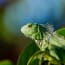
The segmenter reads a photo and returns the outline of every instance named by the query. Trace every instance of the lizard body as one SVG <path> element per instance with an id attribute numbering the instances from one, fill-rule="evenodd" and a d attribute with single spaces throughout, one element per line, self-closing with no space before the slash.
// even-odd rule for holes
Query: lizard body
<path id="1" fill-rule="evenodd" d="M 48 25 L 42 25 L 29 23 L 29 24 L 24 25 L 21 29 L 21 31 L 25 36 L 30 38 L 34 40 L 39 48 L 40 48 L 41 51 L 45 51 L 46 49 L 47 48 L 48 48 L 50 55 L 54 57 L 58 60 L 63 62 L 64 64 L 65 62 L 65 39 L 57 35 L 55 31 L 54 33 L 54 28 L 50 25 L 46 24 Z M 61 50 L 61 54 L 60 52 Z M 62 53 L 63 53 L 63 54 L 62 55 Z"/>

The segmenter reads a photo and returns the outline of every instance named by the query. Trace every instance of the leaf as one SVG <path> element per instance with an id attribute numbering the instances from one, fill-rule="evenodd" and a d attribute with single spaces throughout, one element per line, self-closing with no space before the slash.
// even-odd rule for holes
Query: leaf
<path id="1" fill-rule="evenodd" d="M 13 65 L 11 61 L 7 60 L 2 60 L 4 61 L 0 61 L 0 65 Z"/>
<path id="2" fill-rule="evenodd" d="M 61 35 L 65 37 L 65 28 L 62 28 L 56 31 L 58 35 Z"/>
<path id="3" fill-rule="evenodd" d="M 45 53 L 44 52 L 39 50 L 40 51 L 35 52 L 30 58 L 27 64 L 28 65 L 38 65 L 40 61 L 40 57 L 42 59 L 42 57 L 43 57 Z M 41 61 L 42 64 L 42 60 Z"/>
<path id="4" fill-rule="evenodd" d="M 24 50 L 22 53 L 21 51 L 21 53 L 18 60 L 17 65 L 27 65 L 27 63 L 29 59 L 35 52 L 39 50 L 40 49 L 36 46 L 35 42 L 33 42 L 27 46 Z"/>
<path id="5" fill-rule="evenodd" d="M 60 62 L 56 58 L 50 55 L 47 49 L 47 51 L 38 51 L 31 56 L 28 62 L 27 65 L 39 65 L 46 62 L 45 61 L 48 61 L 48 63 L 47 63 L 48 64 L 48 63 L 54 64 L 54 65 L 60 65 Z M 39 64 L 39 63 L 41 63 Z"/>

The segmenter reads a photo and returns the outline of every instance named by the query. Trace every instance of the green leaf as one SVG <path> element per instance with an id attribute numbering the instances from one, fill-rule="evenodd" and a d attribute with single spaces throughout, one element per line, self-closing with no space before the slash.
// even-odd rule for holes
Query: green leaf
<path id="1" fill-rule="evenodd" d="M 0 65 L 13 65 L 11 61 L 7 60 L 2 60 L 4 61 L 0 61 Z"/>
<path id="2" fill-rule="evenodd" d="M 35 52 L 39 50 L 40 49 L 36 46 L 35 42 L 33 42 L 29 45 L 28 45 L 20 55 L 18 60 L 17 65 L 27 65 L 27 63 L 29 59 Z"/>
<path id="3" fill-rule="evenodd" d="M 42 62 L 42 60 L 40 61 L 40 57 L 42 59 L 42 57 L 43 57 L 45 53 L 44 52 L 39 50 L 39 51 L 36 52 L 32 55 L 28 61 L 27 65 L 39 65 L 39 62 L 43 63 Z"/>
<path id="4" fill-rule="evenodd" d="M 61 35 L 65 37 L 65 28 L 62 28 L 56 31 L 58 35 Z"/>
<path id="5" fill-rule="evenodd" d="M 39 65 L 46 62 L 45 61 L 48 61 L 50 63 L 55 65 L 60 65 L 60 62 L 57 59 L 49 54 L 49 51 L 48 50 L 44 52 L 44 51 L 38 51 L 31 56 L 28 62 L 27 65 Z M 41 63 L 39 64 L 39 63 Z M 53 52 L 52 52 L 53 53 Z M 48 63 L 47 63 L 48 64 Z"/>

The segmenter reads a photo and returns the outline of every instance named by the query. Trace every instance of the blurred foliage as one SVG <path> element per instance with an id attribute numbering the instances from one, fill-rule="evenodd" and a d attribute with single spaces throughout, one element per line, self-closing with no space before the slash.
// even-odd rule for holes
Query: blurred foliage
<path id="1" fill-rule="evenodd" d="M 0 9 L 0 37 L 2 37 L 3 27 L 3 10 Z"/>
<path id="2" fill-rule="evenodd" d="M 3 20 L 4 14 L 5 9 L 4 8 L 0 8 L 0 60 L 7 59 L 13 60 L 12 61 L 15 65 L 17 58 L 18 53 L 16 52 L 20 50 L 16 50 L 16 45 L 14 44 L 14 39 L 15 35 L 14 35 L 9 31 L 8 31 L 6 27 L 5 29 L 4 20 L 3 22 L 4 18 Z M 5 61 L 0 61 L 0 65 L 14 65 L 8 60 L 3 60 Z M 18 40 L 16 39 L 15 42 L 16 40 L 18 41 L 19 39 Z M 18 43 L 19 43 L 19 42 L 16 42 Z"/>
<path id="3" fill-rule="evenodd" d="M 60 35 L 64 36 L 65 38 L 65 28 L 60 28 L 62 29 L 57 30 L 57 34 Z"/>
<path id="4" fill-rule="evenodd" d="M 40 49 L 36 46 L 35 42 L 33 42 L 24 49 L 26 50 L 23 50 L 23 53 L 21 53 L 18 60 L 17 65 L 26 65 L 30 57 L 38 50 Z"/>
<path id="5" fill-rule="evenodd" d="M 20 55 L 18 60 L 17 65 L 26 65 L 30 57 L 33 55 L 35 52 L 39 50 L 39 48 L 36 46 L 35 42 L 33 42 L 26 47 Z M 57 34 L 62 35 L 62 36 L 65 36 L 65 33 L 64 32 L 65 32 L 65 28 L 63 28 L 56 31 L 57 32 Z M 36 62 L 34 61 L 36 64 L 35 65 L 37 64 L 38 60 Z M 33 63 L 32 65 L 34 65 Z M 61 52 L 61 53 L 63 53 Z M 62 54 L 61 55 L 62 55 Z"/>
<path id="6" fill-rule="evenodd" d="M 2 60 L 4 61 L 0 61 L 0 65 L 13 65 L 13 63 L 11 61 L 7 60 Z"/>
<path id="7" fill-rule="evenodd" d="M 13 42 L 13 40 L 15 36 L 16 35 L 13 35 L 6 27 L 5 29 L 4 21 L 3 16 L 4 18 L 4 11 L 6 11 L 2 8 L 0 8 L 0 41 L 2 41 L 6 42 L 4 41 L 9 42 Z"/>

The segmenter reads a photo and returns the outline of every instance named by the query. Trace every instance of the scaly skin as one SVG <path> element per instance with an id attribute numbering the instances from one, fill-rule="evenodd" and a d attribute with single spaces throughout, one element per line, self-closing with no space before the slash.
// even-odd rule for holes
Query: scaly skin
<path id="1" fill-rule="evenodd" d="M 42 41 L 44 37 L 45 33 L 47 30 L 46 28 L 40 25 L 36 24 L 29 23 L 29 24 L 24 25 L 21 29 L 21 31 L 25 36 L 30 38 L 34 40 L 35 40 L 35 41 L 39 48 L 42 48 L 40 46 L 42 45 L 40 44 Z"/>
<path id="2" fill-rule="evenodd" d="M 46 32 L 46 28 L 41 26 L 41 25 L 29 23 L 29 24 L 24 25 L 21 29 L 21 32 L 27 37 L 31 37 L 29 38 L 35 39 L 35 35 L 36 37 L 39 32 L 41 36 L 41 40 L 43 36 L 43 34 L 42 36 L 43 32 Z M 40 39 L 40 38 L 39 37 L 39 39 Z"/>

